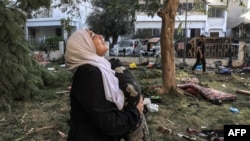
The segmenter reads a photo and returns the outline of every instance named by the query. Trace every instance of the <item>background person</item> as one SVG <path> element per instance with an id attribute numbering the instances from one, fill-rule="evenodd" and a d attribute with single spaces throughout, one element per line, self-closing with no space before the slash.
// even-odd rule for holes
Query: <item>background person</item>
<path id="1" fill-rule="evenodd" d="M 67 42 L 65 56 L 66 65 L 74 74 L 70 94 L 70 104 L 71 108 L 70 115 L 70 130 L 68 136 L 68 141 L 119 141 L 125 135 L 136 129 L 141 123 L 143 111 L 143 102 L 142 97 L 136 107 L 125 110 L 120 110 L 123 108 L 124 100 L 123 92 L 119 89 L 118 80 L 115 76 L 115 72 L 111 68 L 109 61 L 104 58 L 104 55 L 108 49 L 101 35 L 95 35 L 92 31 L 81 29 L 71 35 Z"/>
<path id="2" fill-rule="evenodd" d="M 205 51 L 205 40 L 206 40 L 204 35 L 201 35 L 200 38 L 199 42 L 197 44 L 197 50 L 196 57 L 196 61 L 192 68 L 192 71 L 194 71 L 197 66 L 197 65 L 202 64 L 202 67 L 203 73 L 206 73 L 206 66 Z"/>

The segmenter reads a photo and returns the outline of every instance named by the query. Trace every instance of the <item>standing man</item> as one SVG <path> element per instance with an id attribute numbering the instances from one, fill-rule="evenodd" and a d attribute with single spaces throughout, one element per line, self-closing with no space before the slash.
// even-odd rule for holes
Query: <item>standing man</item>
<path id="1" fill-rule="evenodd" d="M 192 70 L 193 72 L 197 65 L 199 65 L 201 62 L 202 66 L 203 73 L 206 73 L 206 67 L 205 52 L 205 44 L 204 46 L 206 36 L 202 35 L 200 36 L 200 40 L 197 44 L 197 50 L 196 57 L 196 61 L 192 68 Z"/>

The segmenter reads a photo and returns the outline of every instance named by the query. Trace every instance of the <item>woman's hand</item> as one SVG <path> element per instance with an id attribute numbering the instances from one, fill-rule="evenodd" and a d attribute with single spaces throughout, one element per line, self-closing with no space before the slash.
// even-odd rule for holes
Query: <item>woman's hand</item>
<path id="1" fill-rule="evenodd" d="M 96 35 L 98 34 L 94 35 L 93 40 L 96 50 L 96 53 L 100 56 L 104 56 L 108 49 L 108 46 L 106 44 L 102 35 Z"/>
<path id="2" fill-rule="evenodd" d="M 140 113 L 141 114 L 143 114 L 144 106 L 143 101 L 143 97 L 141 95 L 139 103 L 136 105 L 138 106 L 136 106 Z"/>

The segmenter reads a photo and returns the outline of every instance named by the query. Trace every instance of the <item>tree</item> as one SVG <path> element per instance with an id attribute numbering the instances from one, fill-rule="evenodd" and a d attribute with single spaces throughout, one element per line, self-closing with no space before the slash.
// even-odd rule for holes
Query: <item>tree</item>
<path id="1" fill-rule="evenodd" d="M 176 94 L 178 93 L 176 83 L 175 61 L 174 48 L 173 40 L 175 23 L 175 18 L 177 9 L 179 5 L 179 0 L 166 0 L 162 9 L 158 12 L 158 16 L 162 18 L 161 39 L 161 53 L 162 59 L 161 57 L 162 65 L 162 73 L 163 85 L 159 91 L 159 94 L 168 94 L 166 93 L 172 94 Z M 243 0 L 231 0 L 232 1 L 238 1 L 240 6 L 244 6 Z M 226 2 L 227 6 L 230 1 L 230 0 L 221 0 L 221 2 Z M 206 3 L 208 1 L 206 0 L 201 0 Z"/>
<path id="2" fill-rule="evenodd" d="M 39 90 L 47 84 L 53 84 L 43 78 L 50 78 L 54 76 L 48 72 L 41 66 L 38 63 L 34 58 L 29 46 L 28 42 L 24 38 L 24 32 L 23 28 L 26 22 L 26 19 L 30 12 L 30 11 L 35 10 L 42 6 L 49 7 L 50 4 L 50 0 L 41 0 L 37 1 L 31 0 L 12 0 L 14 1 L 6 0 L 1 0 L 0 3 L 0 51 L 0 87 L 0 94 L 1 104 L 5 104 L 3 100 L 19 99 L 20 100 L 28 99 L 35 95 Z"/>
<path id="3" fill-rule="evenodd" d="M 93 11 L 88 17 L 87 20 L 88 26 L 89 24 L 90 29 L 97 33 L 104 35 L 105 39 L 105 40 L 109 40 L 110 37 L 112 37 L 112 45 L 116 44 L 119 36 L 124 35 L 131 33 L 133 33 L 133 23 L 135 16 L 135 7 L 138 6 L 138 2 L 133 0 L 126 0 L 128 1 L 120 0 L 92 0 L 92 5 L 94 6 Z"/>
<path id="4" fill-rule="evenodd" d="M 159 93 L 175 93 L 176 91 L 176 81 L 175 62 L 175 57 L 173 40 L 174 34 L 175 24 L 175 20 L 177 9 L 179 5 L 179 0 L 166 0 L 165 4 L 163 9 L 162 9 L 158 12 L 158 16 L 162 18 L 161 37 L 161 53 L 162 69 L 162 73 L 163 85 L 160 90 Z"/>

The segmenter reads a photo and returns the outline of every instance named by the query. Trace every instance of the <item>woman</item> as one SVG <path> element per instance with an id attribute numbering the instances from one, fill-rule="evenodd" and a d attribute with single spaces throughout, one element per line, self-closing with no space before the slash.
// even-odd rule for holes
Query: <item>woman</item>
<path id="1" fill-rule="evenodd" d="M 109 61 L 104 58 L 104 55 L 108 49 L 101 35 L 95 35 L 92 31 L 81 29 L 72 34 L 68 40 L 67 43 L 65 55 L 66 66 L 74 73 L 70 96 L 71 107 L 70 118 L 71 127 L 68 136 L 68 141 L 118 141 L 125 135 L 136 129 L 141 123 L 143 111 L 143 104 L 142 97 L 136 108 L 126 110 L 122 110 L 124 102 L 124 96 L 121 90 L 119 89 L 118 80 L 115 76 L 115 72 L 111 68 Z"/>

